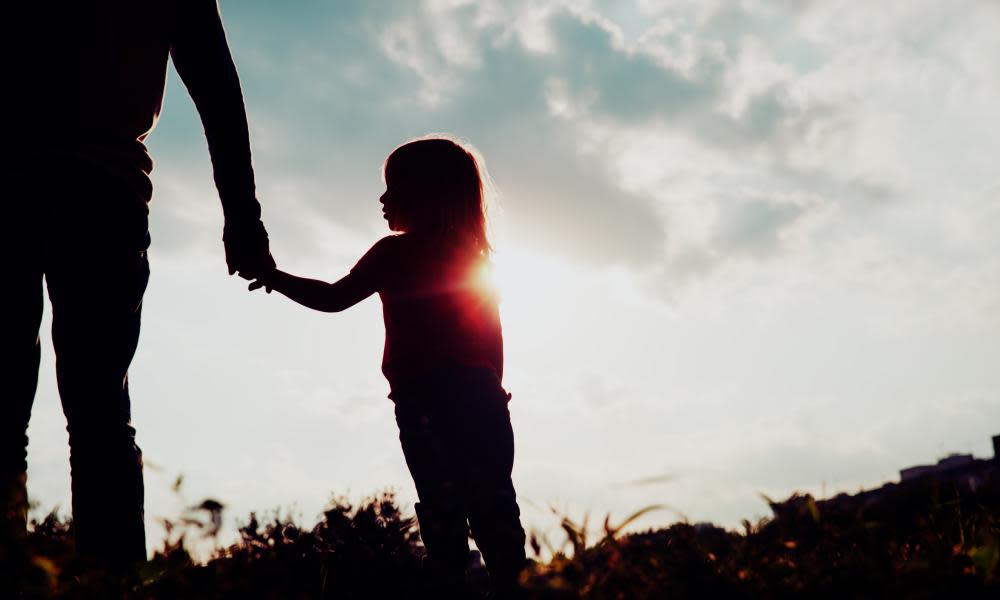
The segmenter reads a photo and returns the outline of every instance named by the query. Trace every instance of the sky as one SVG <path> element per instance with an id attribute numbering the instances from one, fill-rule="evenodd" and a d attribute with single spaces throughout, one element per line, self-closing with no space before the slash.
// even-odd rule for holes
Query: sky
<path id="1" fill-rule="evenodd" d="M 635 525 L 649 528 L 682 519 L 732 525 L 769 514 L 761 494 L 780 499 L 797 490 L 825 497 L 898 480 L 898 470 L 958 451 L 991 457 L 990 437 L 1000 431 L 1000 97 L 1000 4 L 988 1 L 784 1 L 438 0 L 394 2 L 222 0 L 223 16 L 247 100 L 260 202 L 278 267 L 305 276 L 336 280 L 386 231 L 379 207 L 381 163 L 392 148 L 416 136 L 445 131 L 478 147 L 499 191 L 491 210 L 506 348 L 506 379 L 516 440 L 515 482 L 527 527 L 555 531 L 553 507 L 578 519 L 587 511 L 614 520 L 651 503 L 666 505 Z M 311 524 L 334 494 L 356 499 L 392 487 L 407 507 L 416 497 L 401 454 L 387 386 L 379 370 L 383 333 L 377 297 L 338 315 L 311 312 L 277 295 L 248 294 L 243 280 L 227 277 L 221 243 L 222 217 L 197 114 L 172 70 L 161 120 L 147 142 L 156 162 L 151 210 L 151 281 L 144 301 L 142 339 L 130 373 L 134 421 L 145 457 L 149 547 L 162 541 L 161 520 L 208 496 L 227 504 L 225 539 L 250 511 L 291 513 Z M 29 492 L 42 510 L 69 506 L 68 450 L 45 321 L 43 367 L 29 435 Z M 185 476 L 180 497 L 170 489 L 178 474 Z"/>

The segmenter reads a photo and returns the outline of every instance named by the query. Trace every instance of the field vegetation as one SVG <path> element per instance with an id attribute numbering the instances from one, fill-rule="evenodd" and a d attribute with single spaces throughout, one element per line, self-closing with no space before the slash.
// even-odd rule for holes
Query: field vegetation
<path id="1" fill-rule="evenodd" d="M 995 474 L 974 486 L 934 480 L 884 488 L 881 492 L 817 501 L 806 494 L 771 503 L 773 516 L 734 531 L 703 523 L 678 522 L 660 529 L 624 533 L 624 523 L 605 520 L 595 540 L 590 526 L 561 517 L 562 543 L 554 546 L 536 532 L 529 537 L 533 559 L 523 576 L 526 597 L 542 599 L 763 598 L 1000 598 L 1000 482 Z M 237 543 L 217 549 L 207 561 L 194 561 L 188 550 L 192 539 L 217 533 L 223 509 L 219 502 L 205 501 L 170 523 L 168 540 L 136 574 L 119 577 L 74 556 L 70 522 L 53 515 L 34 521 L 26 539 L 0 547 L 0 598 L 76 598 L 197 599 L 430 598 L 439 597 L 421 570 L 422 549 L 414 517 L 401 511 L 392 493 L 382 493 L 355 505 L 341 499 L 333 501 L 317 524 L 307 527 L 289 518 L 248 516 L 240 529 Z M 470 587 L 483 591 L 486 574 L 472 556 L 469 573 Z"/>

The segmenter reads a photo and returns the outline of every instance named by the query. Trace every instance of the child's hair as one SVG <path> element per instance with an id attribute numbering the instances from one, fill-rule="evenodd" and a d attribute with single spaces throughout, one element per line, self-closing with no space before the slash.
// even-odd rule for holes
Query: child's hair
<path id="1" fill-rule="evenodd" d="M 492 249 L 487 236 L 486 213 L 486 195 L 489 188 L 489 178 L 482 160 L 478 159 L 476 150 L 470 146 L 440 135 L 433 135 L 410 141 L 396 148 L 386 159 L 382 168 L 383 179 L 402 191 L 408 214 L 415 222 L 408 223 L 409 228 L 415 226 L 449 240 L 465 244 L 487 257 Z"/>

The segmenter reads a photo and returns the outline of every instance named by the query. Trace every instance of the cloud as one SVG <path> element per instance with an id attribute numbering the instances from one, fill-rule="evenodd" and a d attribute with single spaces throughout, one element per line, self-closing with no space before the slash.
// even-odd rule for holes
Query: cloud
<path id="1" fill-rule="evenodd" d="M 719 225 L 715 245 L 727 254 L 745 253 L 758 258 L 764 258 L 780 250 L 782 242 L 781 238 L 782 232 L 793 226 L 807 211 L 806 207 L 792 202 L 779 202 L 763 199 L 746 201 L 740 206 L 726 213 L 726 219 Z"/>
<path id="2" fill-rule="evenodd" d="M 954 236 L 976 227 L 975 215 L 996 182 L 989 159 L 1000 146 L 1000 117 L 994 107 L 1000 81 L 985 58 L 1000 50 L 991 28 L 1000 18 L 990 3 L 967 2 L 954 9 L 930 2 L 923 13 L 902 2 L 880 6 L 866 19 L 843 3 L 563 2 L 432 1 L 419 3 L 292 5 L 275 14 L 262 2 L 249 2 L 238 11 L 224 7 L 253 122 L 257 169 L 265 212 L 292 253 L 326 252 L 328 231 L 343 230 L 341 249 L 380 230 L 372 202 L 379 195 L 378 165 L 401 140 L 432 131 L 449 131 L 470 140 L 484 153 L 501 191 L 505 217 L 521 242 L 601 268 L 619 265 L 676 283 L 719 278 L 735 264 L 751 270 L 790 262 L 815 271 L 830 271 L 830 263 L 872 250 L 862 238 L 896 235 L 903 219 L 928 219 L 937 197 L 965 198 L 943 231 L 921 251 L 932 255 L 973 240 Z M 187 169 L 204 158 L 189 151 L 197 142 L 197 119 L 174 83 L 163 124 L 152 141 L 158 158 Z M 184 213 L 160 217 L 183 228 Z"/>

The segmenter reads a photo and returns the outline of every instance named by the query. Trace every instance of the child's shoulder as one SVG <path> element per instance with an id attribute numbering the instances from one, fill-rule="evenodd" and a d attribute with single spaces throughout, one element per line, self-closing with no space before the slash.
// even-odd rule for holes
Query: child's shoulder
<path id="1" fill-rule="evenodd" d="M 362 260 L 391 261 L 401 256 L 411 252 L 412 242 L 406 233 L 388 235 L 376 241 L 366 253 Z"/>
<path id="2" fill-rule="evenodd" d="M 371 247 L 371 251 L 384 251 L 399 247 L 400 245 L 405 243 L 405 241 L 401 239 L 405 234 L 390 234 L 378 239 Z"/>
<path id="3" fill-rule="evenodd" d="M 379 247 L 385 249 L 405 249 L 410 250 L 420 248 L 430 249 L 442 246 L 441 240 L 437 237 L 419 232 L 400 232 L 387 235 L 376 242 L 374 247 Z"/>
<path id="4" fill-rule="evenodd" d="M 436 237 L 416 232 L 403 232 L 388 235 L 376 241 L 369 251 L 369 255 L 390 259 L 402 257 L 422 257 L 437 260 L 445 259 L 454 260 L 457 254 L 462 254 L 453 244 L 449 244 Z"/>

